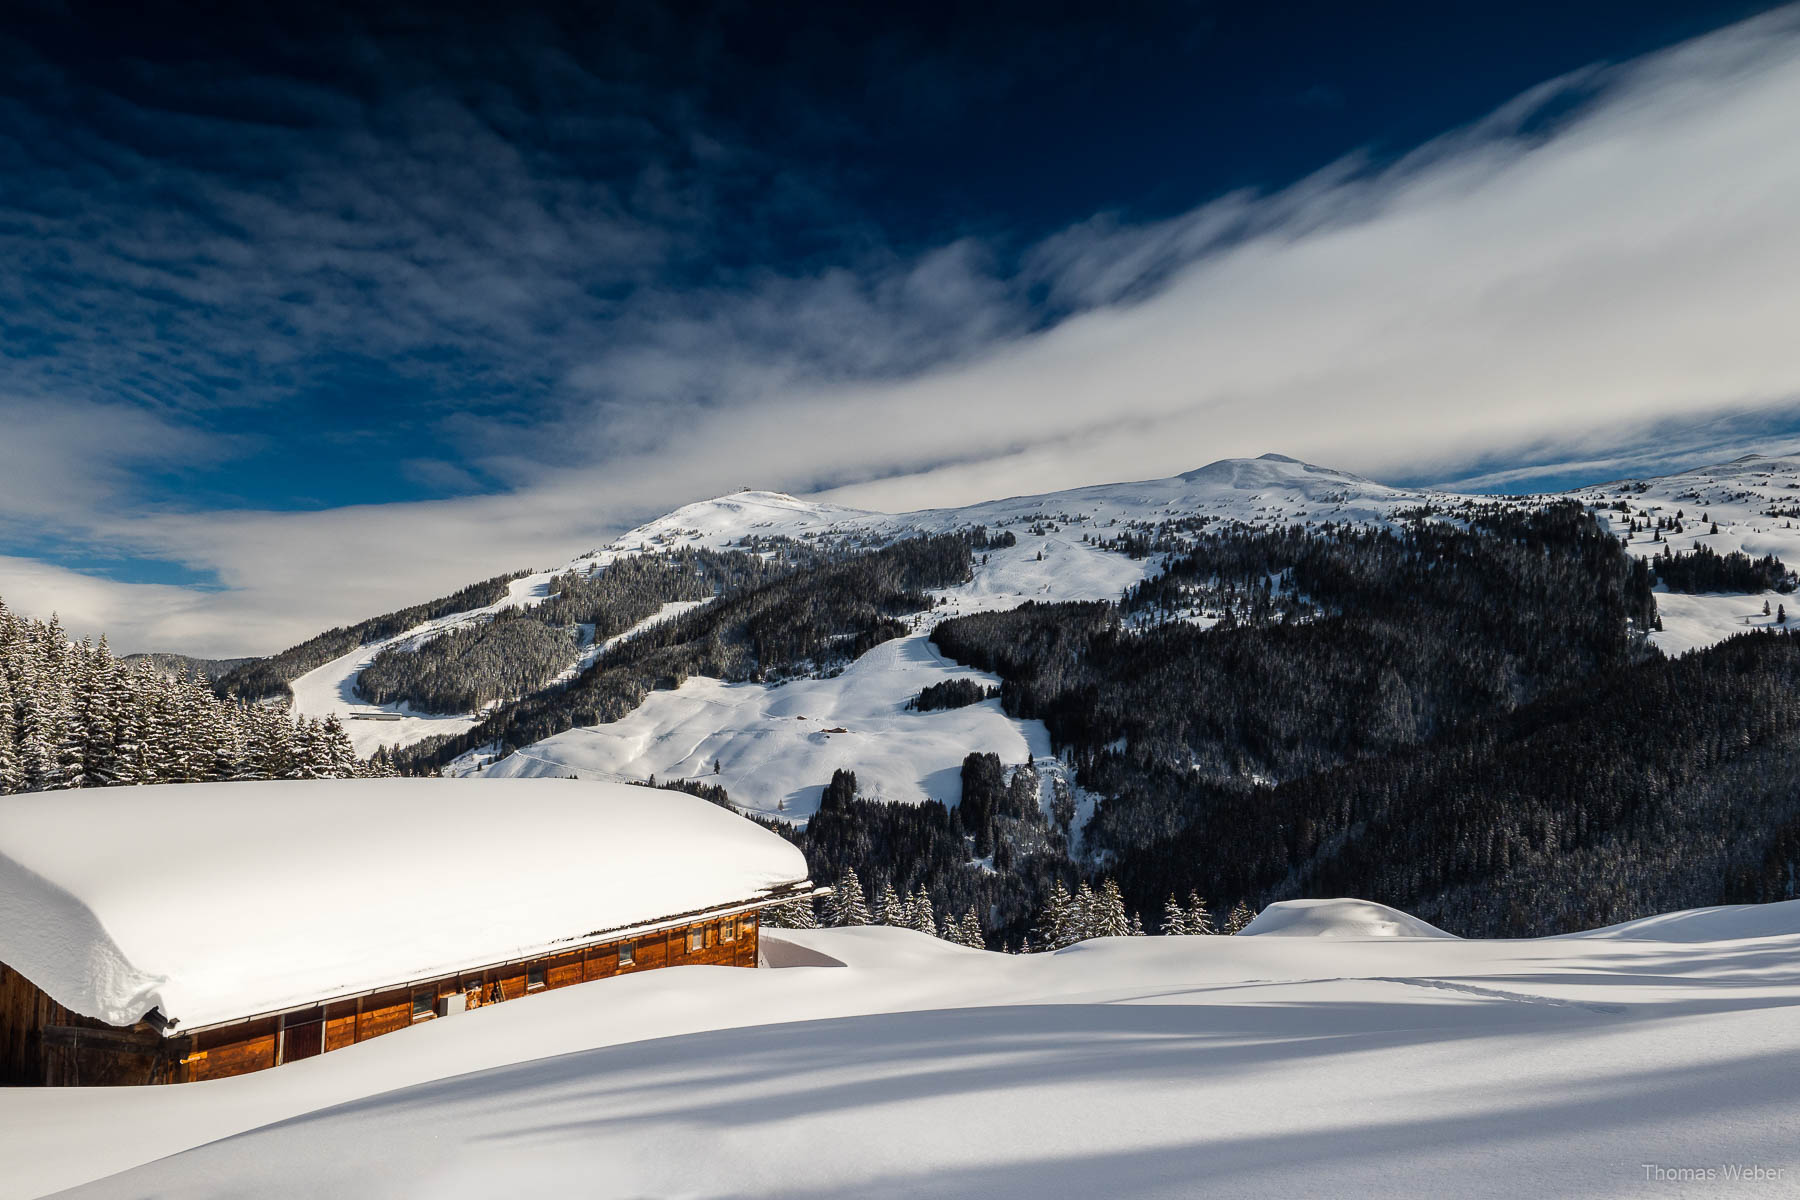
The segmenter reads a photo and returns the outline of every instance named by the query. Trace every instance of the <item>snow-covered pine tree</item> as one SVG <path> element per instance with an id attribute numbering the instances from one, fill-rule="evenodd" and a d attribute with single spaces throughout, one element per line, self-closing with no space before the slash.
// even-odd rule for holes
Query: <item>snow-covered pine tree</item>
<path id="1" fill-rule="evenodd" d="M 1161 934 L 1167 936 L 1179 936 L 1188 934 L 1187 913 L 1171 892 L 1165 903 L 1161 925 Z"/>
<path id="2" fill-rule="evenodd" d="M 7 670 L 10 648 L 5 640 L 5 631 L 0 628 L 0 795 L 19 790 L 21 776 L 17 754 L 11 681 Z"/>
<path id="3" fill-rule="evenodd" d="M 1097 936 L 1101 924 L 1097 910 L 1099 899 L 1087 882 L 1082 881 L 1072 899 L 1064 946 Z"/>
<path id="4" fill-rule="evenodd" d="M 814 929 L 819 927 L 811 898 L 803 898 L 772 906 L 763 911 L 762 922 L 768 927 L 794 929 Z"/>
<path id="5" fill-rule="evenodd" d="M 1190 891 L 1186 912 L 1186 931 L 1194 935 L 1215 935 L 1218 931 L 1212 921 L 1211 914 L 1205 901 L 1194 891 Z"/>
<path id="6" fill-rule="evenodd" d="M 937 919 L 930 898 L 922 884 L 909 899 L 910 917 L 909 928 L 935 937 L 938 933 Z"/>
<path id="7" fill-rule="evenodd" d="M 968 908 L 965 912 L 960 923 L 961 943 L 974 949 L 986 949 L 985 937 L 979 921 L 973 908 Z"/>
<path id="8" fill-rule="evenodd" d="M 1044 950 L 1053 951 L 1072 943 L 1074 939 L 1070 937 L 1073 899 L 1060 878 L 1055 880 L 1040 917 L 1036 932 L 1039 947 Z"/>
<path id="9" fill-rule="evenodd" d="M 891 881 L 886 881 L 879 894 L 874 917 L 875 923 L 883 925 L 906 927 L 911 925 L 910 905 L 898 894 Z"/>
<path id="10" fill-rule="evenodd" d="M 108 670 L 103 684 L 110 694 L 113 713 L 113 744 L 110 757 L 112 776 L 109 786 L 125 786 L 145 782 L 143 701 L 138 671 L 115 660 Z"/>
<path id="11" fill-rule="evenodd" d="M 49 790 L 63 786 L 62 765 L 59 753 L 66 721 L 63 690 L 59 685 L 54 665 L 47 660 L 42 631 L 38 632 L 27 652 L 21 709 L 19 747 L 24 789 L 28 791 Z"/>
<path id="12" fill-rule="evenodd" d="M 327 778 L 349 778 L 356 774 L 358 762 L 352 742 L 339 718 L 333 713 L 323 719 L 320 728 L 320 736 L 323 748 L 324 772 Z"/>
<path id="13" fill-rule="evenodd" d="M 112 721 L 107 693 L 100 687 L 102 655 L 109 659 L 103 638 L 98 648 L 84 641 L 72 647 L 70 719 L 64 753 L 65 771 L 71 787 L 103 786 L 110 776 L 112 740 Z"/>
<path id="14" fill-rule="evenodd" d="M 1254 920 L 1256 913 L 1241 899 L 1229 912 L 1224 933 L 1229 934 L 1238 934 Z"/>
<path id="15" fill-rule="evenodd" d="M 1103 882 L 1101 890 L 1094 898 L 1093 936 L 1112 937 L 1130 936 L 1130 920 L 1125 911 L 1121 892 L 1116 882 L 1109 878 Z"/>
<path id="16" fill-rule="evenodd" d="M 830 924 L 841 927 L 870 925 L 872 921 L 862 884 L 853 867 L 848 867 L 827 902 Z"/>
<path id="17" fill-rule="evenodd" d="M 1133 911 L 1130 918 L 1129 931 L 1129 936 L 1136 937 L 1146 936 L 1146 930 L 1139 914 Z"/>

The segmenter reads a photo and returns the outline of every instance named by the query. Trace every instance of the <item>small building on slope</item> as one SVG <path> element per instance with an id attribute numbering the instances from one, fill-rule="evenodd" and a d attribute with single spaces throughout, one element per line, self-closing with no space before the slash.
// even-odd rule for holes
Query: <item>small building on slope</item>
<path id="1" fill-rule="evenodd" d="M 756 966 L 759 909 L 815 893 L 802 854 L 784 839 L 727 810 L 685 793 L 619 784 L 552 780 L 376 779 L 218 783 L 81 790 L 0 796 L 0 1083 L 77 1085 L 176 1082 L 221 1078 L 291 1062 L 474 1008 L 615 975 L 675 965 Z"/>

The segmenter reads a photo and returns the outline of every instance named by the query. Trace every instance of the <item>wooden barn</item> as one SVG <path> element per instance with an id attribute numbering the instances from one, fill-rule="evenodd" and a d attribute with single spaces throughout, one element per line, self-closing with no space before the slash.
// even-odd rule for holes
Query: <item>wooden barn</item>
<path id="1" fill-rule="evenodd" d="M 553 780 L 384 779 L 226 783 L 83 790 L 0 797 L 0 1084 L 144 1084 L 215 1079 L 267 1068 L 538 992 L 666 966 L 757 966 L 760 909 L 816 893 L 799 852 L 784 839 L 727 810 L 686 794 L 617 784 Z"/>

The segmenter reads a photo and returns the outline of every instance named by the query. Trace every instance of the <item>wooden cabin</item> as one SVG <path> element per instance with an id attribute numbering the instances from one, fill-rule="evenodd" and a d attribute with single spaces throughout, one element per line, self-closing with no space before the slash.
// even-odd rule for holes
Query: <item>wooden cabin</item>
<path id="1" fill-rule="evenodd" d="M 615 784 L 552 780 L 441 780 L 395 779 L 170 785 L 0 796 L 0 1083 L 60 1085 L 168 1083 L 214 1079 L 260 1070 L 537 993 L 668 966 L 757 966 L 760 909 L 816 893 L 799 852 L 785 840 L 728 810 L 682 793 Z"/>

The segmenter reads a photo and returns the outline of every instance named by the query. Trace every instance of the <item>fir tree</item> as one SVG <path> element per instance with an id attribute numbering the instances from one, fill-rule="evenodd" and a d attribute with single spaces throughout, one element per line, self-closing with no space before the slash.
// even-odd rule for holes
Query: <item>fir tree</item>
<path id="1" fill-rule="evenodd" d="M 1228 915 L 1225 930 L 1225 934 L 1236 934 L 1241 932 L 1254 920 L 1256 913 L 1241 899 L 1230 911 Z"/>
<path id="2" fill-rule="evenodd" d="M 1165 903 L 1161 926 L 1161 933 L 1166 936 L 1179 936 L 1188 934 L 1187 914 L 1171 892 Z"/>
<path id="3" fill-rule="evenodd" d="M 907 927 L 911 925 L 910 905 L 898 894 L 891 881 L 886 881 L 879 894 L 874 915 L 875 923 L 890 926 Z"/>
<path id="4" fill-rule="evenodd" d="M 1186 932 L 1193 935 L 1213 935 L 1218 932 L 1214 925 L 1207 905 L 1197 892 L 1190 891 L 1185 916 L 1185 924 Z"/>
<path id="5" fill-rule="evenodd" d="M 936 937 L 938 933 L 937 921 L 931 900 L 921 884 L 910 899 L 908 928 Z"/>
<path id="6" fill-rule="evenodd" d="M 1039 923 L 1036 931 L 1038 946 L 1044 950 L 1054 951 L 1072 943 L 1074 939 L 1069 936 L 1073 899 L 1062 881 L 1059 877 L 1054 883 L 1039 918 Z"/>
<path id="7" fill-rule="evenodd" d="M 862 884 L 853 867 L 847 867 L 827 903 L 830 924 L 841 927 L 870 925 L 873 921 L 865 897 Z"/>
<path id="8" fill-rule="evenodd" d="M 1124 907 L 1122 895 L 1116 882 L 1109 878 L 1103 882 L 1102 888 L 1093 901 L 1093 915 L 1089 936 L 1108 937 L 1118 937 L 1129 936 L 1131 931 L 1130 921 Z"/>
<path id="9" fill-rule="evenodd" d="M 986 949 L 985 937 L 980 923 L 973 908 L 965 909 L 965 911 L 960 923 L 961 943 L 973 949 Z"/>

